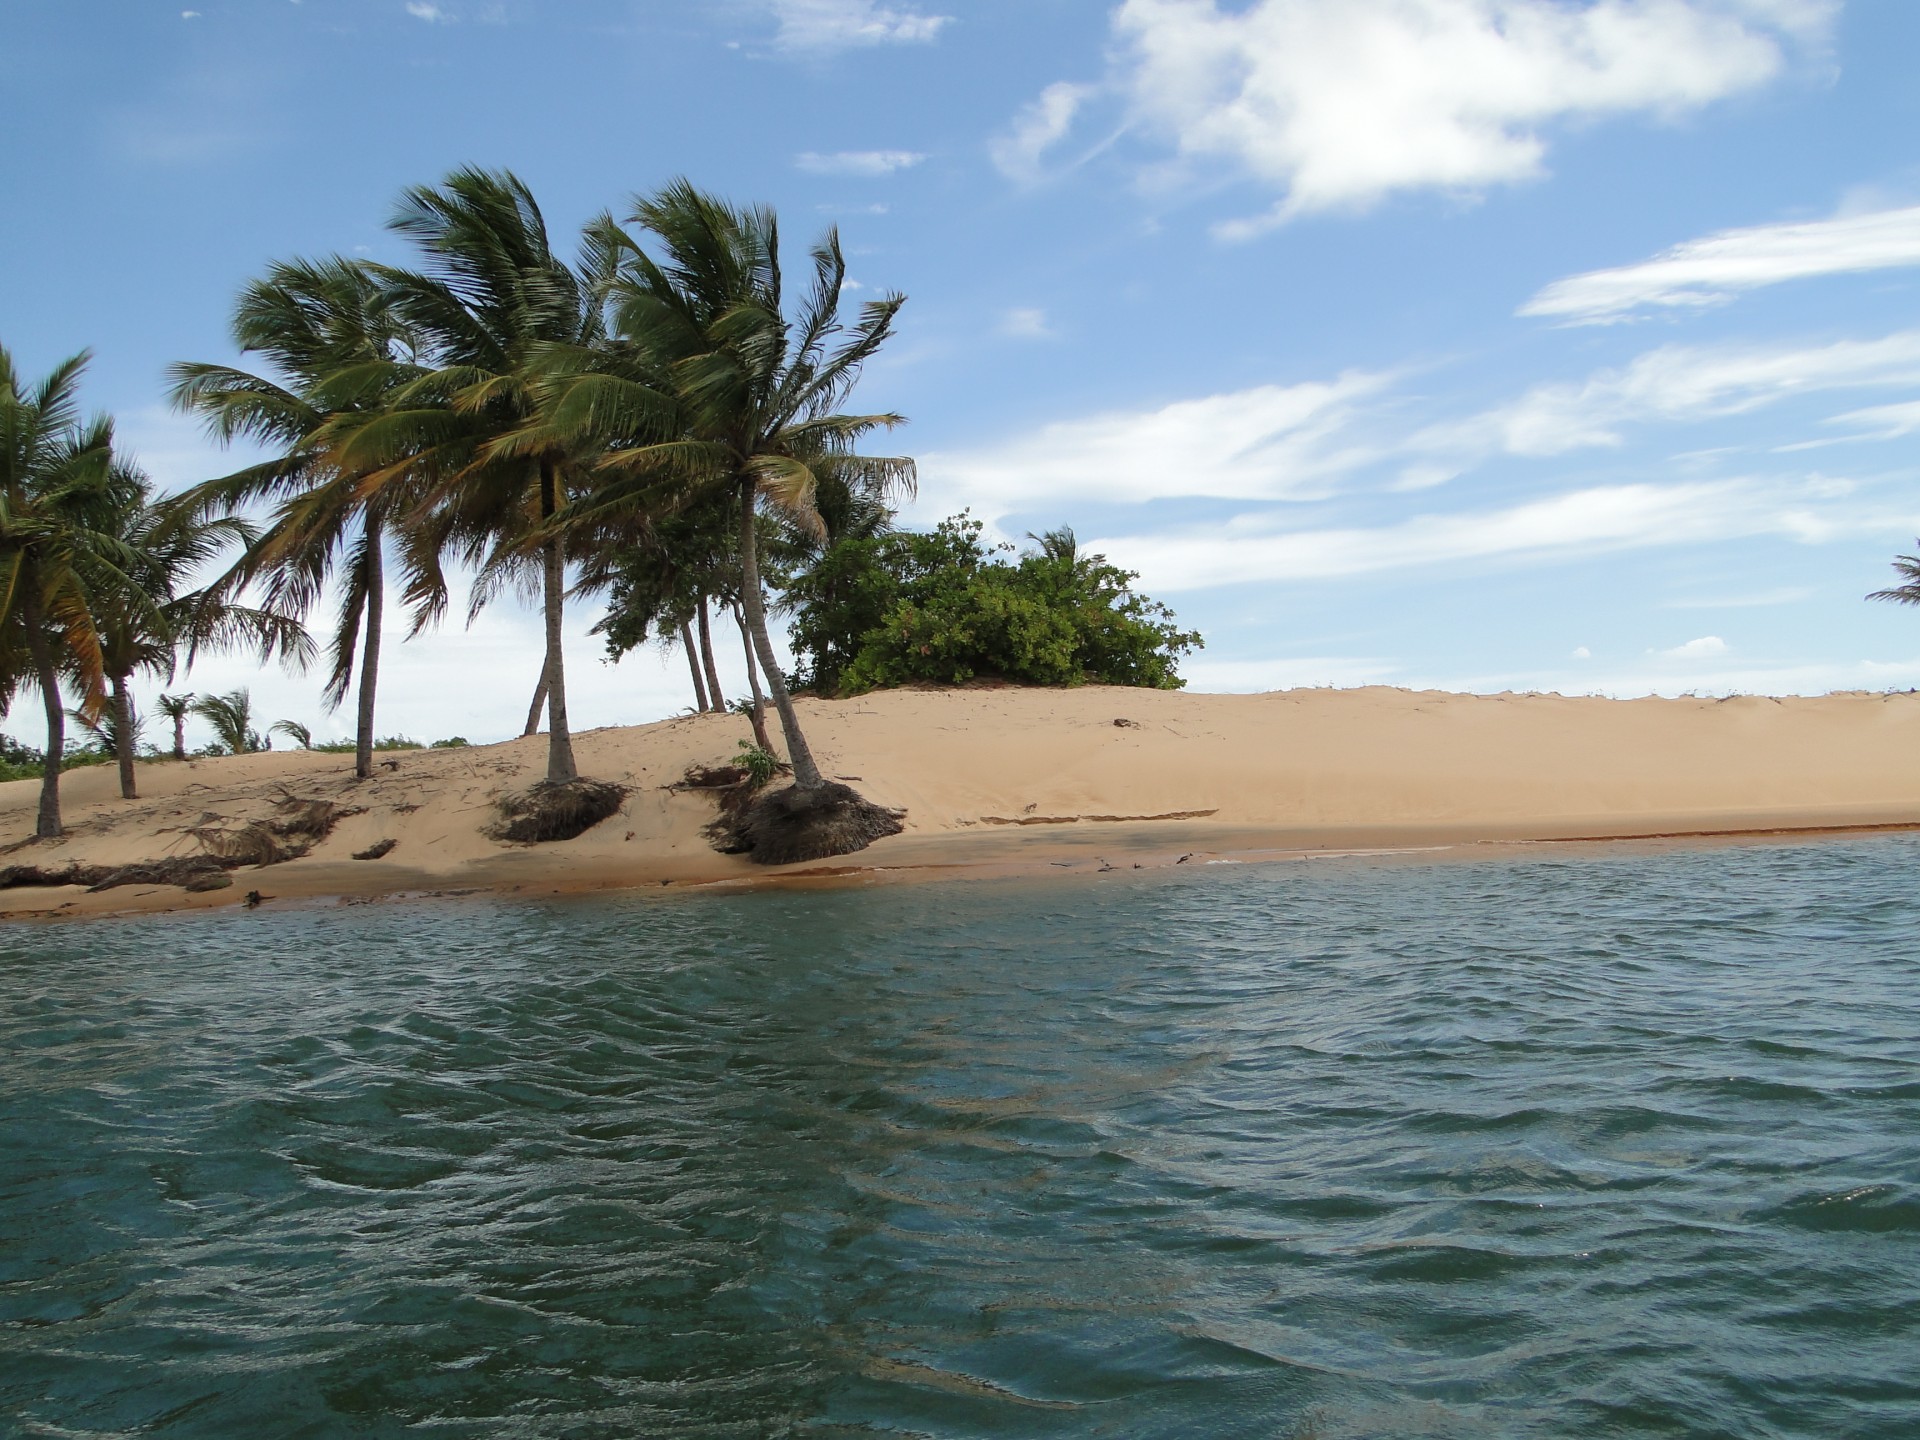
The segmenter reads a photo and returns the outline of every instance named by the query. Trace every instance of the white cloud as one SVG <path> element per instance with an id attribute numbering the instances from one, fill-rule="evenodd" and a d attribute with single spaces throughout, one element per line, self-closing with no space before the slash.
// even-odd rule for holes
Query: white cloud
<path id="1" fill-rule="evenodd" d="M 201 12 L 194 10 L 184 10 L 180 13 L 180 17 L 185 20 L 200 18 Z"/>
<path id="2" fill-rule="evenodd" d="M 1814 543 L 1848 533 L 1903 533 L 1914 517 L 1836 508 L 1831 492 L 1819 482 L 1787 485 L 1731 480 L 1667 485 L 1641 484 L 1595 487 L 1526 502 L 1501 510 L 1425 515 L 1382 527 L 1285 531 L 1274 516 L 1244 516 L 1220 526 L 1156 535 L 1118 536 L 1091 541 L 1088 546 L 1141 573 L 1148 593 L 1187 591 L 1240 583 L 1325 580 L 1421 567 L 1599 552 L 1770 535 Z"/>
<path id="3" fill-rule="evenodd" d="M 1178 668 L 1191 690 L 1207 693 L 1263 693 L 1276 690 L 1307 687 L 1345 687 L 1390 683 L 1402 668 L 1395 662 L 1377 657 L 1307 656 L 1238 661 L 1226 661 L 1197 658 L 1183 660 Z"/>
<path id="4" fill-rule="evenodd" d="M 1003 313 L 999 326 L 1000 333 L 1008 337 L 1033 339 L 1050 338 L 1054 332 L 1049 328 L 1045 311 L 1038 308 L 1014 308 Z"/>
<path id="5" fill-rule="evenodd" d="M 1060 82 L 1049 86 L 1017 116 L 1009 131 L 991 142 L 990 153 L 996 166 L 1011 179 L 1023 184 L 1035 183 L 1044 175 L 1043 159 L 1046 152 L 1067 134 L 1078 111 L 1094 91 L 1094 87 Z"/>
<path id="6" fill-rule="evenodd" d="M 1753 88 L 1775 76 L 1783 66 L 1783 41 L 1818 39 L 1838 0 L 1263 0 L 1224 9 L 1219 0 L 1125 0 L 1114 13 L 1115 61 L 1109 84 L 1126 97 L 1133 121 L 1168 138 L 1184 161 L 1221 163 L 1279 190 L 1283 197 L 1268 215 L 1223 227 L 1228 238 L 1242 238 L 1305 213 L 1364 206 L 1396 191 L 1436 187 L 1466 192 L 1543 175 L 1552 122 L 1627 113 L 1672 116 Z M 1001 166 L 1018 176 L 1037 173 L 1042 152 L 1065 134 L 1083 90 L 1055 87 L 1017 123 Z"/>
<path id="7" fill-rule="evenodd" d="M 439 5 L 425 0 L 408 0 L 404 7 L 407 14 L 428 23 L 451 23 L 454 18 L 452 14 Z"/>
<path id="8" fill-rule="evenodd" d="M 1570 653 L 1570 658 L 1584 661 L 1592 659 L 1592 653 L 1589 647 L 1583 645 L 1574 648 Z"/>
<path id="9" fill-rule="evenodd" d="M 869 150 L 826 153 L 804 152 L 795 157 L 795 166 L 806 173 L 870 177 L 883 177 L 917 165 L 927 157 L 921 153 L 902 150 Z"/>
<path id="10" fill-rule="evenodd" d="M 1053 424 L 999 446 L 972 452 L 931 453 L 921 457 L 917 515 L 935 519 L 968 504 L 989 520 L 1019 510 L 1052 509 L 1069 499 L 1125 503 L 1194 496 L 1273 500 L 1324 494 L 1330 479 L 1372 459 L 1376 452 L 1338 440 L 1359 403 L 1389 385 L 1390 376 L 1351 372 L 1331 382 L 1270 386 L 1169 404 L 1151 411 L 1117 411 Z"/>
<path id="11" fill-rule="evenodd" d="M 1709 635 L 1691 640 L 1672 648 L 1650 652 L 1666 659 L 1681 660 L 1694 660 L 1715 658 L 1728 653 L 1731 647 L 1719 636 Z"/>
<path id="12" fill-rule="evenodd" d="M 1614 321 L 1648 307 L 1701 307 L 1728 301 L 1739 292 L 1801 278 L 1920 265 L 1920 205 L 1813 222 L 1773 224 L 1725 231 L 1678 245 L 1643 263 L 1571 276 L 1547 286 L 1520 308 L 1521 315 L 1560 317 L 1583 323 Z"/>
<path id="13" fill-rule="evenodd" d="M 1902 402 L 1857 410 L 1833 417 L 1825 423 L 1836 425 L 1849 425 L 1863 432 L 1859 438 L 1890 439 L 1902 437 L 1920 430 L 1920 402 Z"/>
<path id="14" fill-rule="evenodd" d="M 1581 383 L 1556 382 L 1535 386 L 1514 402 L 1460 422 L 1430 427 L 1414 438 L 1415 448 L 1476 453 L 1495 451 L 1531 456 L 1551 456 L 1582 448 L 1622 444 L 1621 426 L 1631 421 L 1704 419 L 1748 412 L 1792 396 L 1834 390 L 1920 383 L 1920 331 L 1904 331 L 1876 340 L 1850 340 L 1812 347 L 1664 347 L 1642 354 L 1623 369 L 1598 372 Z"/>
<path id="15" fill-rule="evenodd" d="M 893 43 L 923 43 L 932 41 L 952 17 L 925 14 L 911 7 L 884 3 L 879 0 L 768 0 L 779 26 L 777 42 L 782 48 L 798 51 L 828 51 Z"/>
<path id="16" fill-rule="evenodd" d="M 1714 597 L 1673 599 L 1663 602 L 1662 608 L 1680 610 L 1703 609 L 1756 608 L 1792 603 L 1809 598 L 1815 593 L 1811 587 L 1797 586 L 1756 592 Z"/>

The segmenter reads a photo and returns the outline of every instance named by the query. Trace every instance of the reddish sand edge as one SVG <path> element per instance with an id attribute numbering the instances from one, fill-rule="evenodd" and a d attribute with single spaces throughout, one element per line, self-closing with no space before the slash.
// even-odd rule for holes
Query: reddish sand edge
<path id="1" fill-rule="evenodd" d="M 544 773 L 544 736 L 461 750 L 398 752 L 369 782 L 353 782 L 348 757 L 295 752 L 140 767 L 140 800 L 122 801 L 110 766 L 71 772 L 62 782 L 70 835 L 55 843 L 29 842 L 37 783 L 0 784 L 0 864 L 124 863 L 198 851 L 188 829 L 265 817 L 284 794 L 331 799 L 356 811 L 305 859 L 232 873 L 232 887 L 199 894 L 139 885 L 90 894 L 73 887 L 0 890 L 0 917 L 63 917 L 236 908 L 254 891 L 268 904 L 485 893 L 528 897 L 619 889 L 660 892 L 968 877 L 1066 875 L 1345 856 L 1460 859 L 1592 842 L 1665 844 L 1920 830 L 1920 696 L 1863 694 L 1630 701 L 1370 689 L 1221 696 L 1090 688 L 919 690 L 802 704 L 803 718 L 828 771 L 906 814 L 907 831 L 852 856 L 807 866 L 765 867 L 713 852 L 700 833 L 714 811 L 709 797 L 670 788 L 689 765 L 724 762 L 745 732 L 737 717 L 705 716 L 587 732 L 577 739 L 581 772 L 630 787 L 623 811 L 573 841 L 537 846 L 502 846 L 483 835 L 497 798 Z M 382 838 L 397 842 L 384 860 L 348 858 Z"/>

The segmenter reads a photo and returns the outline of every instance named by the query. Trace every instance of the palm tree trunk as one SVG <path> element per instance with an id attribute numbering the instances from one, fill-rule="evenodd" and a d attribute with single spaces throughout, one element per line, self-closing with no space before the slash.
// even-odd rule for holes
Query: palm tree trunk
<path id="1" fill-rule="evenodd" d="M 186 713 L 183 711 L 173 717 L 174 731 L 174 738 L 173 755 L 176 760 L 182 761 L 186 760 L 185 737 Z"/>
<path id="2" fill-rule="evenodd" d="M 523 732 L 523 737 L 534 735 L 538 732 L 548 696 L 547 671 L 544 662 L 531 704 Z"/>
<path id="3" fill-rule="evenodd" d="M 543 544 L 544 575 L 543 580 L 547 656 L 546 675 L 548 690 L 549 735 L 548 783 L 560 783 L 577 778 L 578 772 L 573 752 L 567 710 L 563 666 L 562 631 L 565 572 L 563 541 L 555 534 Z M 540 504 L 542 521 L 550 521 L 559 508 L 559 481 L 551 462 L 542 462 Z"/>
<path id="4" fill-rule="evenodd" d="M 58 838 L 62 832 L 58 786 L 64 754 L 64 715 L 52 650 L 45 631 L 39 592 L 38 566 L 28 563 L 21 577 L 23 594 L 22 619 L 30 655 L 45 708 L 47 732 L 42 784 L 36 822 L 36 837 L 44 839 Z"/>
<path id="5" fill-rule="evenodd" d="M 710 633 L 707 597 L 701 594 L 697 612 L 700 647 L 710 698 L 710 709 L 716 712 L 724 712 L 726 708 L 724 694 L 718 677 Z"/>
<path id="6" fill-rule="evenodd" d="M 755 482 L 750 478 L 740 481 L 741 525 L 739 544 L 743 575 L 742 599 L 753 645 L 780 718 L 795 781 L 795 788 L 805 790 L 822 788 L 826 783 L 808 746 L 767 634 L 764 602 L 759 577 L 755 523 Z"/>
<path id="7" fill-rule="evenodd" d="M 374 717 L 383 608 L 383 538 L 379 518 L 369 514 L 365 522 L 366 576 L 362 660 L 357 699 L 355 774 L 360 780 L 371 777 L 374 736 Z"/>
<path id="8" fill-rule="evenodd" d="M 134 759 L 133 711 L 126 676 L 117 674 L 112 677 L 112 700 L 115 718 L 115 748 L 122 799 L 137 799 Z"/>
<path id="9" fill-rule="evenodd" d="M 752 639 L 742 611 L 735 606 L 734 614 L 740 630 L 745 654 L 746 669 L 752 698 L 751 722 L 756 744 L 760 749 L 770 754 L 775 753 L 765 723 L 765 704 L 754 653 Z"/>
<path id="10" fill-rule="evenodd" d="M 707 712 L 710 706 L 690 624 L 684 621 L 680 625 L 680 637 L 689 665 L 699 713 Z"/>

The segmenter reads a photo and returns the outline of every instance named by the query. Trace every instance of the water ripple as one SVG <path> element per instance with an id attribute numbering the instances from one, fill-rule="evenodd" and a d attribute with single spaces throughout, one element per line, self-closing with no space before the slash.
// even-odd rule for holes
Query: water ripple
<path id="1" fill-rule="evenodd" d="M 382 907 L 12 929 L 0 963 L 0 1410 L 23 1436 L 1223 1436 L 1920 1436 L 1920 959 L 1913 948 L 1915 841 L 1476 864 L 1278 866 L 1063 886 L 1018 883 L 706 899 Z"/>

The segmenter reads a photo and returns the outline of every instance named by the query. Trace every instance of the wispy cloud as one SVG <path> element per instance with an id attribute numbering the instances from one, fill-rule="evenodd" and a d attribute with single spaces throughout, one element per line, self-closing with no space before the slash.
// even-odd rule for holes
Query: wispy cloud
<path id="1" fill-rule="evenodd" d="M 1376 452 L 1343 438 L 1357 406 L 1389 386 L 1392 376 L 1352 371 L 1331 382 L 1262 387 L 1168 404 L 1148 411 L 1115 411 L 1051 424 L 992 448 L 921 456 L 919 515 L 936 518 L 968 504 L 988 519 L 1074 499 L 1130 504 L 1179 497 L 1275 500 L 1325 494 L 1332 479 L 1375 457 Z"/>
<path id="2" fill-rule="evenodd" d="M 1578 5 L 1542 0 L 1266 0 L 1229 7 L 1216 0 L 1124 0 L 1113 15 L 1113 64 L 1106 85 L 1122 96 L 1138 126 L 1166 137 L 1183 164 L 1222 165 L 1281 192 L 1271 211 L 1221 228 L 1226 238 L 1245 238 L 1306 213 L 1363 207 L 1398 191 L 1437 188 L 1469 192 L 1543 176 L 1554 122 L 1627 114 L 1674 116 L 1757 87 L 1782 71 L 1790 44 L 1818 40 L 1838 7 L 1837 0 L 1600 0 Z M 1045 150 L 1065 137 L 1084 89 L 1055 87 L 1018 121 L 996 157 L 1014 175 L 1037 173 Z"/>
<path id="3" fill-rule="evenodd" d="M 1716 658 L 1729 652 L 1731 648 L 1725 640 L 1715 635 L 1708 635 L 1688 641 L 1676 646 L 1651 652 L 1664 659 L 1677 660 L 1694 660 Z"/>
<path id="4" fill-rule="evenodd" d="M 451 23 L 455 17 L 447 10 L 440 5 L 426 0 L 408 0 L 404 7 L 407 14 L 428 23 Z"/>
<path id="5" fill-rule="evenodd" d="M 1499 509 L 1423 515 L 1385 526 L 1287 531 L 1273 514 L 1248 516 L 1220 525 L 1167 534 L 1102 537 L 1090 545 L 1140 573 L 1148 590 L 1172 593 L 1243 583 L 1325 580 L 1416 568 L 1713 542 L 1771 534 L 1812 543 L 1851 533 L 1902 533 L 1912 517 L 1859 509 L 1841 510 L 1818 483 L 1793 485 L 1752 480 L 1591 487 Z"/>
<path id="6" fill-rule="evenodd" d="M 1920 383 L 1920 331 L 1904 331 L 1876 340 L 1847 340 L 1819 346 L 1668 346 L 1646 352 L 1621 369 L 1601 371 L 1578 383 L 1554 382 L 1533 387 L 1515 401 L 1466 420 L 1429 427 L 1414 438 L 1413 447 L 1468 454 L 1498 452 L 1538 457 L 1624 443 L 1623 427 L 1631 422 L 1695 420 L 1748 412 L 1793 396 L 1827 391 Z"/>
<path id="7" fill-rule="evenodd" d="M 1920 401 L 1911 401 L 1854 410 L 1831 418 L 1826 423 L 1837 426 L 1850 426 L 1860 433 L 1858 438 L 1895 439 L 1920 431 Z"/>
<path id="8" fill-rule="evenodd" d="M 1046 312 L 1038 308 L 1014 308 L 1003 313 L 998 327 L 1001 334 L 1012 338 L 1033 339 L 1050 338 L 1054 333 L 1049 327 Z"/>
<path id="9" fill-rule="evenodd" d="M 1044 155 L 1067 135 L 1080 108 L 1095 91 L 1095 87 L 1065 82 L 1050 85 L 1020 112 L 1007 131 L 989 144 L 991 158 L 1004 175 L 1020 184 L 1033 184 L 1045 175 Z"/>
<path id="10" fill-rule="evenodd" d="M 1804 278 L 1920 265 L 1920 205 L 1811 222 L 1772 224 L 1724 231 L 1678 245 L 1642 263 L 1570 276 L 1545 287 L 1520 309 L 1521 315 L 1565 318 L 1580 324 L 1617 321 L 1645 309 L 1703 307 L 1725 302 L 1744 291 Z"/>
<path id="11" fill-rule="evenodd" d="M 927 158 L 923 153 L 904 150 L 888 149 L 884 150 L 847 151 L 827 153 L 801 152 L 794 159 L 796 168 L 811 174 L 871 177 L 883 177 L 916 166 Z"/>
<path id="12" fill-rule="evenodd" d="M 933 41 L 953 17 L 925 13 L 911 6 L 888 3 L 878 0 L 767 0 L 779 26 L 775 42 L 785 50 L 823 52 L 894 43 L 924 43 Z"/>

